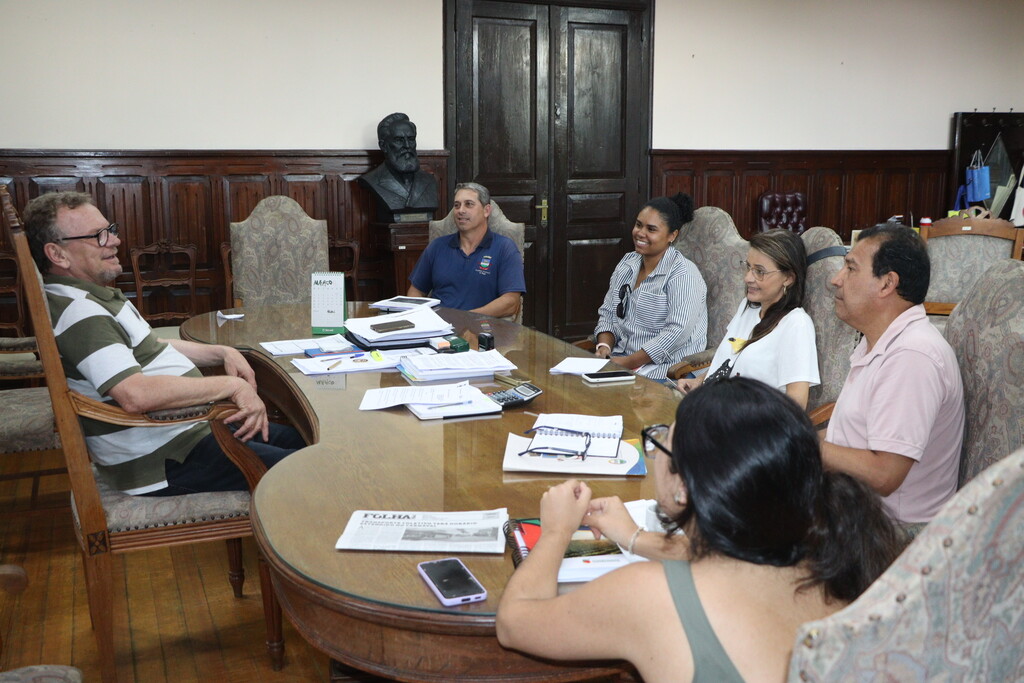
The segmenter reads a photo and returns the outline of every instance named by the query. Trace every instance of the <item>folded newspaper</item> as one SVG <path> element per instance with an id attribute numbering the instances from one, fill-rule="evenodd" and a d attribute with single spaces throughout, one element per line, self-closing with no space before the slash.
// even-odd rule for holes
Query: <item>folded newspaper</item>
<path id="1" fill-rule="evenodd" d="M 337 550 L 367 550 L 413 552 L 491 553 L 503 554 L 505 545 L 503 527 L 508 520 L 507 508 L 485 511 L 441 512 L 356 510 L 335 545 Z"/>

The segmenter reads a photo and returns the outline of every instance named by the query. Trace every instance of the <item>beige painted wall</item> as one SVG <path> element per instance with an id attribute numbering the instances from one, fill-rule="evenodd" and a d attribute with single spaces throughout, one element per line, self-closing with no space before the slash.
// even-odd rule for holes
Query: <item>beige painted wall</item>
<path id="1" fill-rule="evenodd" d="M 421 149 L 443 148 L 443 0 L 0 0 L 4 31 L 0 54 L 7 87 L 16 94 L 0 105 L 0 148 L 121 149 L 374 149 L 376 121 L 391 111 L 403 110 L 417 122 Z M 1024 59 L 1024 3 L 1019 0 L 859 0 L 851 3 L 832 0 L 660 0 L 656 1 L 653 144 L 657 148 L 742 149 L 939 149 L 947 147 L 950 113 L 961 110 L 1024 109 L 1024 88 L 1013 87 Z M 368 93 L 358 101 L 341 94 Z"/>
<path id="2" fill-rule="evenodd" d="M 745 0 L 658 0 L 656 7 L 653 137 L 656 148 L 731 149 L 941 149 L 949 147 L 950 115 L 958 111 L 1024 110 L 1024 92 L 1020 74 L 1024 64 L 1024 0 Z"/>

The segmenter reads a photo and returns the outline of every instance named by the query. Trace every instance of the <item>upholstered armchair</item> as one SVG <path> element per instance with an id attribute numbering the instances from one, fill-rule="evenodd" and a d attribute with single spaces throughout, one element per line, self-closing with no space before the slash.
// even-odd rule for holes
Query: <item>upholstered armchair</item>
<path id="1" fill-rule="evenodd" d="M 945 328 L 945 336 L 956 354 L 963 382 L 966 413 L 965 435 L 959 476 L 961 486 L 1004 454 L 1024 446 L 1024 261 L 1007 259 L 997 262 L 985 271 L 950 316 Z"/>
<path id="2" fill-rule="evenodd" d="M 315 220 L 309 217 L 296 201 L 286 196 L 269 196 L 260 201 L 245 221 L 230 224 L 231 248 L 231 266 L 235 306 L 251 306 L 306 302 L 311 300 L 311 275 L 315 272 L 326 272 L 329 267 L 329 250 L 326 220 Z"/>
<path id="3" fill-rule="evenodd" d="M 787 192 L 767 191 L 758 198 L 758 232 L 764 232 L 777 228 L 786 229 L 799 234 L 807 229 L 806 197 L 802 192 Z"/>
<path id="4" fill-rule="evenodd" d="M 744 262 L 749 248 L 749 242 L 741 237 L 729 213 L 717 207 L 702 207 L 695 210 L 693 222 L 682 226 L 674 247 L 696 265 L 706 283 L 708 316 L 707 342 L 709 347 L 706 351 L 691 355 L 669 369 L 668 378 L 677 379 L 691 372 L 708 366 L 744 293 L 743 278 L 745 274 Z"/>
<path id="5" fill-rule="evenodd" d="M 990 265 L 1001 259 L 1021 259 L 1024 246 L 1024 228 L 1016 228 L 1008 221 L 988 217 L 988 212 L 972 213 L 962 211 L 960 215 L 939 220 L 931 227 L 922 227 L 921 236 L 926 244 L 931 264 L 931 280 L 925 303 L 926 309 L 934 323 L 941 329 L 947 322 L 946 317 L 964 297 Z"/>
<path id="6" fill-rule="evenodd" d="M 803 307 L 814 322 L 820 379 L 820 384 L 810 389 L 808 404 L 809 411 L 836 400 L 849 371 L 851 355 L 859 340 L 859 333 L 838 318 L 835 313 L 833 289 L 830 284 L 836 273 L 843 267 L 846 250 L 840 237 L 828 227 L 814 227 L 801 234 L 808 258 L 804 303 Z"/>
<path id="7" fill-rule="evenodd" d="M 525 224 L 514 222 L 507 218 L 496 201 L 492 199 L 490 203 L 491 207 L 491 212 L 488 218 L 488 230 L 491 230 L 512 240 L 519 252 L 521 257 L 524 257 L 525 245 Z M 457 231 L 453 213 L 453 208 L 442 220 L 430 220 L 428 228 L 428 240 L 432 241 L 437 238 Z M 521 323 L 523 318 L 523 302 L 521 297 L 519 309 L 515 315 L 509 318 L 515 322 Z"/>
<path id="8" fill-rule="evenodd" d="M 1020 567 L 1024 536 L 1024 448 L 1008 456 L 977 476 L 951 499 L 887 571 L 849 606 L 827 618 L 802 625 L 797 633 L 787 679 L 792 682 L 871 681 L 1019 681 L 1024 667 L 1024 650 L 1021 646 L 1021 625 L 1024 621 L 1024 587 Z"/>

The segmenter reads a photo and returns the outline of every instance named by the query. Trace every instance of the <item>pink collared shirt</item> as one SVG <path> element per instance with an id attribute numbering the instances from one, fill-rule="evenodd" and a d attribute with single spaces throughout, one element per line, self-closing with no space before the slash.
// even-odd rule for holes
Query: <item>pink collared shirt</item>
<path id="1" fill-rule="evenodd" d="M 902 484 L 883 501 L 893 517 L 905 523 L 929 522 L 956 490 L 965 419 L 962 380 L 954 352 L 936 328 L 928 321 L 923 305 L 917 305 L 904 312 L 891 323 L 872 349 L 868 352 L 866 339 L 862 339 L 851 357 L 851 369 L 838 399 L 826 433 L 826 440 L 841 446 L 896 453 L 915 461 Z"/>

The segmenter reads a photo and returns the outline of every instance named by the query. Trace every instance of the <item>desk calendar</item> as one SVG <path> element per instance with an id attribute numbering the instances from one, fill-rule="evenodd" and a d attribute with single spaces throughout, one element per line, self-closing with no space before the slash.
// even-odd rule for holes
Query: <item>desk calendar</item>
<path id="1" fill-rule="evenodd" d="M 311 316 L 312 334 L 334 334 L 343 332 L 346 316 L 345 278 L 342 272 L 314 272 L 311 277 Z"/>

